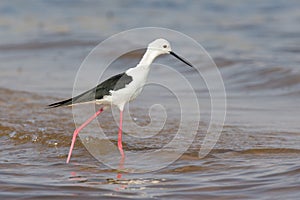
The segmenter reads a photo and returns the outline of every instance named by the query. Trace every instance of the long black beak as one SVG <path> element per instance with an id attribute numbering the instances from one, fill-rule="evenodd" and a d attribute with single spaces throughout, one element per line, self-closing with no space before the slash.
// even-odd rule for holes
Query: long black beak
<path id="1" fill-rule="evenodd" d="M 191 63 L 187 61 L 183 58 L 174 53 L 175 52 L 170 51 L 171 56 L 172 55 L 184 63 L 193 68 L 195 67 L 191 64 Z"/>

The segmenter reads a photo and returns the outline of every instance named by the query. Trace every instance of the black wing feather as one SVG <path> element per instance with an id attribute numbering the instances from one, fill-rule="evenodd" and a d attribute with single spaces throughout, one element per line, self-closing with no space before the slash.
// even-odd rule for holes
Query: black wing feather
<path id="1" fill-rule="evenodd" d="M 51 109 L 56 107 L 73 105 L 74 104 L 87 102 L 94 101 L 95 99 L 99 100 L 103 98 L 105 95 L 109 95 L 111 90 L 115 91 L 123 88 L 133 80 L 131 76 L 129 76 L 125 73 L 121 73 L 114 76 L 106 80 L 95 87 L 75 97 L 62 101 L 58 102 L 48 105 Z"/>

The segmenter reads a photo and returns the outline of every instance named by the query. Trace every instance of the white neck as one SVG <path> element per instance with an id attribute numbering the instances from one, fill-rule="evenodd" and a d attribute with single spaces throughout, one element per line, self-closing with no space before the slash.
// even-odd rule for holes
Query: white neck
<path id="1" fill-rule="evenodd" d="M 147 51 L 146 51 L 138 65 L 139 67 L 148 68 L 149 68 L 149 67 L 154 60 L 158 55 L 157 51 L 152 51 L 154 50 L 147 49 Z"/>

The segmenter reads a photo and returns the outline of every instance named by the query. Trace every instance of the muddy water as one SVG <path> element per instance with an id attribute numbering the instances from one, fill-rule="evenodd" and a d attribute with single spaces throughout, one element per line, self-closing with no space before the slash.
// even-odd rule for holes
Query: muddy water
<path id="1" fill-rule="evenodd" d="M 298 199 L 300 186 L 300 148 L 299 122 L 300 110 L 299 31 L 299 3 L 295 1 L 268 1 L 251 3 L 241 2 L 229 3 L 204 1 L 200 4 L 196 3 L 169 1 L 164 2 L 142 3 L 133 1 L 125 3 L 110 2 L 105 5 L 101 3 L 87 4 L 82 1 L 73 2 L 65 1 L 59 6 L 52 1 L 43 1 L 31 4 L 19 2 L 1 1 L 0 6 L 0 35 L 2 39 L 0 45 L 1 72 L 0 77 L 0 135 L 1 139 L 0 174 L 0 199 L 83 199 L 115 198 L 140 199 L 201 199 Z M 197 133 L 193 142 L 180 158 L 162 169 L 140 173 L 135 173 L 130 170 L 118 171 L 94 159 L 79 140 L 77 140 L 70 165 L 65 164 L 72 133 L 75 127 L 71 108 L 45 110 L 46 105 L 72 95 L 74 79 L 81 63 L 90 50 L 102 40 L 114 33 L 134 26 L 160 26 L 172 28 L 190 35 L 203 45 L 213 57 L 221 72 L 226 89 L 227 99 L 227 115 L 223 131 L 213 150 L 204 158 L 199 158 L 198 153 L 209 122 L 210 101 L 204 84 L 200 84 L 195 88 L 202 100 L 200 104 L 203 112 Z M 126 151 L 144 153 L 158 149 L 172 139 L 180 121 L 177 109 L 169 108 L 167 124 L 159 134 L 148 138 L 136 137 L 129 132 L 124 134 L 124 146 Z M 141 126 L 145 126 L 151 122 L 148 112 L 151 105 L 158 103 L 170 104 L 175 100 L 171 93 L 157 92 L 155 87 L 148 87 L 143 93 L 130 107 L 132 120 Z M 97 119 L 112 144 L 116 144 L 117 125 L 109 111 Z M 123 58 L 112 67 L 112 74 L 122 71 L 138 61 L 140 53 Z M 163 63 L 170 63 L 187 77 L 194 77 L 192 73 L 170 58 L 166 57 L 157 61 Z M 149 79 L 157 78 L 166 79 L 167 75 L 158 70 L 152 69 Z M 147 166 L 155 166 L 161 162 L 163 155 L 155 161 L 144 161 Z M 148 17 L 159 14 L 165 19 L 163 21 Z M 201 60 L 193 57 L 193 63 L 201 64 Z M 97 72 L 98 66 L 92 69 L 91 74 Z M 155 114 L 151 116 L 155 120 L 161 116 Z M 139 18 L 132 16 L 133 13 L 138 14 Z M 151 129 L 144 132 L 151 135 Z M 180 16 L 174 21 L 174 15 Z M 134 126 L 127 129 L 134 131 Z"/>

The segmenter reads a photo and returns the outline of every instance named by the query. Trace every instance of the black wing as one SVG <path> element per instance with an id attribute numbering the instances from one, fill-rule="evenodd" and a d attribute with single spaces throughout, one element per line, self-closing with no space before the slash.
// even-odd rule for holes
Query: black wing
<path id="1" fill-rule="evenodd" d="M 121 73 L 121 74 L 116 75 L 106 80 L 95 87 L 75 97 L 62 101 L 48 105 L 51 108 L 63 106 L 73 105 L 74 104 L 88 102 L 93 101 L 97 99 L 98 100 L 102 99 L 105 95 L 109 95 L 111 90 L 115 91 L 123 88 L 133 80 L 131 76 L 129 76 L 125 73 Z"/>

